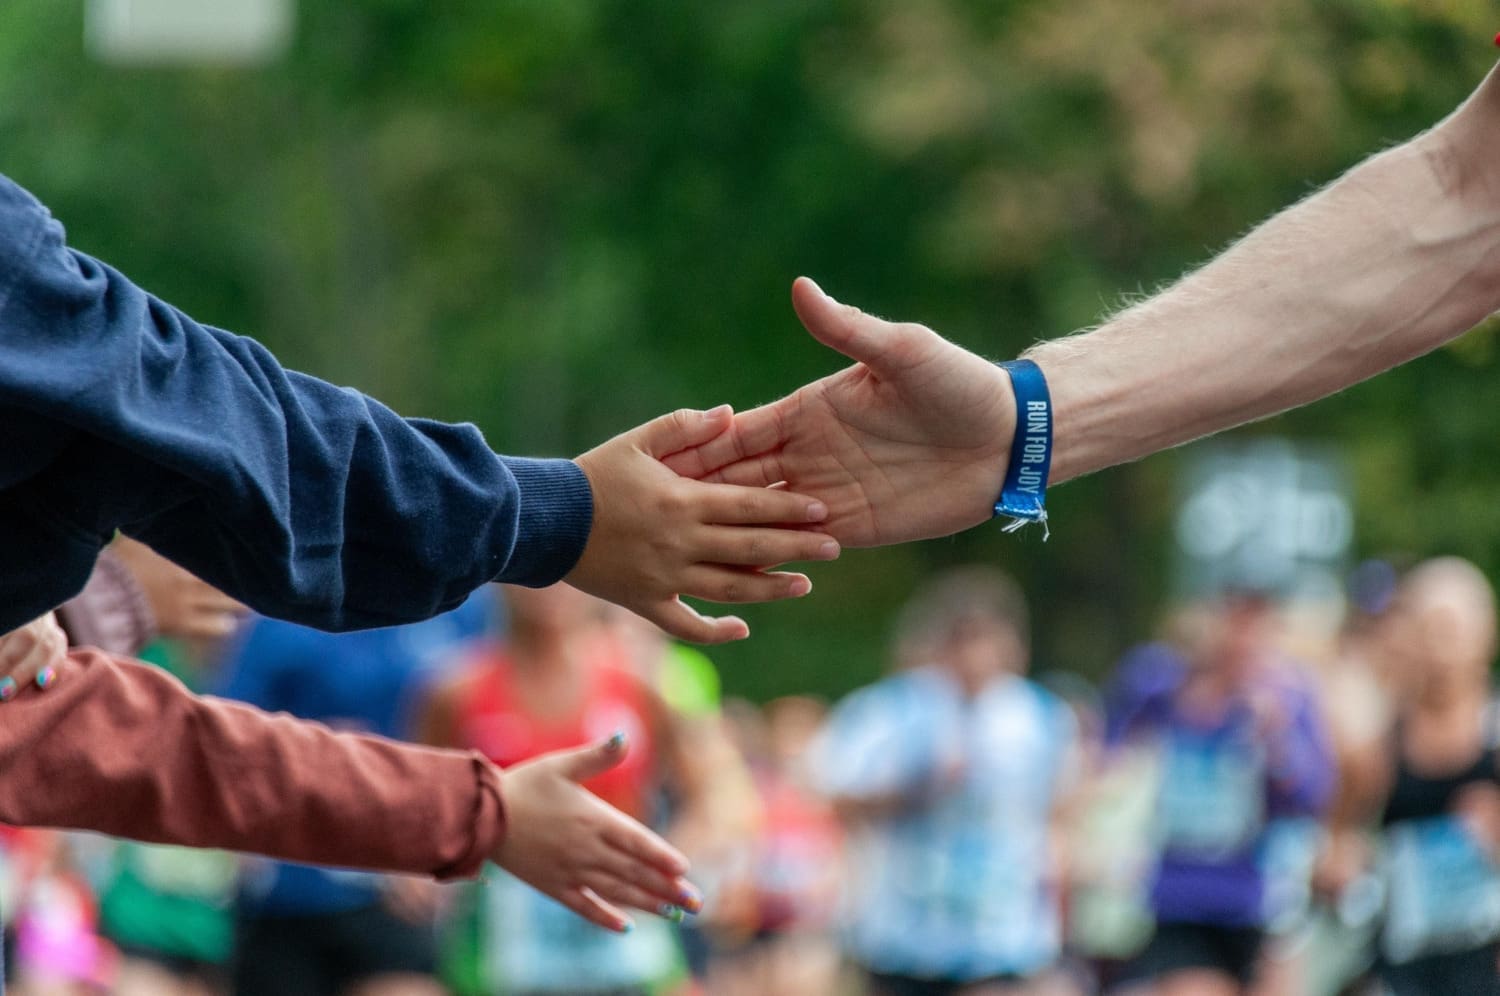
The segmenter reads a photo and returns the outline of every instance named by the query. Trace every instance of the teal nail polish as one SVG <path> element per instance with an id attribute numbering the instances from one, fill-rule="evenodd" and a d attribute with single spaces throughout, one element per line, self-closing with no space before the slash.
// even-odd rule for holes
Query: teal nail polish
<path id="1" fill-rule="evenodd" d="M 0 680 L 0 701 L 8 701 L 14 698 L 18 691 L 18 686 L 13 678 L 7 676 Z"/>
<path id="2" fill-rule="evenodd" d="M 685 917 L 684 911 L 679 907 L 669 904 L 662 904 L 658 911 L 661 916 L 671 922 L 676 923 L 682 923 Z"/>
<path id="3" fill-rule="evenodd" d="M 620 933 L 625 934 L 631 933 L 635 928 L 634 922 L 629 920 L 624 920 L 618 928 Z"/>
<path id="4" fill-rule="evenodd" d="M 616 751 L 623 747 L 626 739 L 624 732 L 616 730 L 606 743 L 607 750 Z"/>
<path id="5" fill-rule="evenodd" d="M 43 689 L 47 688 L 55 682 L 57 674 L 56 669 L 49 665 L 43 668 L 37 675 L 35 681 L 38 688 Z"/>

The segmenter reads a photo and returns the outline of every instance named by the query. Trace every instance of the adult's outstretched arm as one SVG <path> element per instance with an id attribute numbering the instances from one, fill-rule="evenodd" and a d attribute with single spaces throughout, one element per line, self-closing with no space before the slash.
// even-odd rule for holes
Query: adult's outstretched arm
<path id="1" fill-rule="evenodd" d="M 1460 334 L 1500 307 L 1500 72 L 1497 68 L 1452 115 L 1418 138 L 1372 157 L 1326 188 L 1272 218 L 1204 267 L 1087 333 L 1038 345 L 1027 353 L 1046 373 L 1055 406 L 1054 484 L 1318 399 L 1426 352 Z M 668 460 L 670 466 L 689 477 L 746 484 L 785 483 L 830 505 L 823 528 L 849 547 L 875 545 L 947 534 L 986 521 L 1000 488 L 1016 414 L 1009 382 L 998 369 L 919 325 L 890 323 L 837 303 L 805 279 L 792 289 L 797 314 L 815 337 L 857 362 L 770 405 L 738 415 L 734 431 Z"/>

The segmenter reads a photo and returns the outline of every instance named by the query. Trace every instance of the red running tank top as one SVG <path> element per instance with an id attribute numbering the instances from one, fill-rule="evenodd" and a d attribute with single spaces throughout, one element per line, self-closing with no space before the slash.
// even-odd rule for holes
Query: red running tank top
<path id="1" fill-rule="evenodd" d="M 462 683 L 457 720 L 458 746 L 479 751 L 503 769 L 551 751 L 574 748 L 603 740 L 618 731 L 625 733 L 630 748 L 623 763 L 583 784 L 603 800 L 637 819 L 648 819 L 656 777 L 656 752 L 645 688 L 636 676 L 612 664 L 602 652 L 591 655 L 584 695 L 579 709 L 571 716 L 543 719 L 528 714 L 517 697 L 511 661 L 499 646 L 478 651 Z"/>

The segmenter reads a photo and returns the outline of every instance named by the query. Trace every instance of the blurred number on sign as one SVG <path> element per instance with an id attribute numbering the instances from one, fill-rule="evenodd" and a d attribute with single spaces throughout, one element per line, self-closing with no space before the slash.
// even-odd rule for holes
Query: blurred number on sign
<path id="1" fill-rule="evenodd" d="M 89 50 L 102 61 L 137 64 L 182 63 L 256 63 L 273 59 L 285 49 L 291 37 L 294 17 L 294 0 L 87 0 L 85 32 Z"/>
<path id="2" fill-rule="evenodd" d="M 1193 448 L 1187 458 L 1175 526 L 1179 563 L 1178 580 L 1184 594 L 1201 594 L 1229 587 L 1272 588 L 1287 594 L 1334 585 L 1353 540 L 1353 518 L 1347 482 L 1342 464 L 1328 448 L 1276 439 L 1262 439 L 1239 444 L 1218 442 Z"/>

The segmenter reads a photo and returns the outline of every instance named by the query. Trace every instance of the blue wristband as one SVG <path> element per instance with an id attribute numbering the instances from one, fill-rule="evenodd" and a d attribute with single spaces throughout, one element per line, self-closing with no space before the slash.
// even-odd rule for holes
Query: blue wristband
<path id="1" fill-rule="evenodd" d="M 1012 520 L 1004 530 L 1012 533 L 1029 523 L 1038 522 L 1044 526 L 1044 541 L 1049 535 L 1045 500 L 1053 442 L 1053 414 L 1050 396 L 1043 373 L 1034 361 L 1022 359 L 998 364 L 1011 378 L 1016 404 L 1017 417 L 1008 466 L 1001 493 L 994 507 L 995 516 L 1009 516 Z"/>

